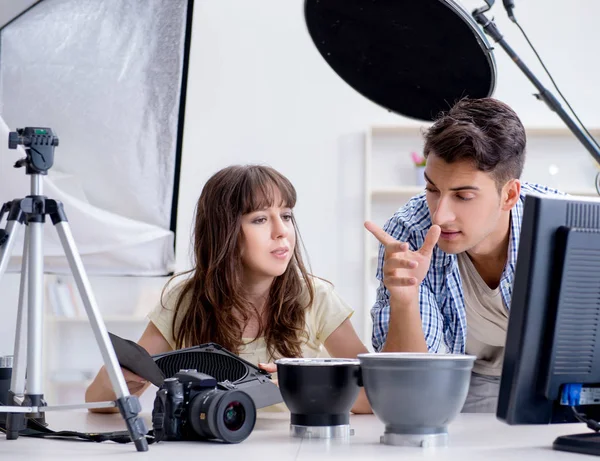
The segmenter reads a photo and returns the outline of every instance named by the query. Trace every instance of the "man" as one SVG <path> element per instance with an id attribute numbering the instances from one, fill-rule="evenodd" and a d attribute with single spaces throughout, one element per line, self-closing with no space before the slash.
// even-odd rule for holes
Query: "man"
<path id="1" fill-rule="evenodd" d="M 558 193 L 543 187 L 519 182 L 525 159 L 526 132 L 516 113 L 506 104 L 491 98 L 462 100 L 438 119 L 425 135 L 424 154 L 427 160 L 425 171 L 426 191 L 412 199 L 389 219 L 383 229 L 368 221 L 365 225 L 381 243 L 377 276 L 381 282 L 372 311 L 373 325 L 373 346 L 376 351 L 399 352 L 444 352 L 475 355 L 476 359 L 472 374 L 470 390 L 463 412 L 496 412 L 497 401 L 512 289 L 524 203 L 525 193 Z"/>

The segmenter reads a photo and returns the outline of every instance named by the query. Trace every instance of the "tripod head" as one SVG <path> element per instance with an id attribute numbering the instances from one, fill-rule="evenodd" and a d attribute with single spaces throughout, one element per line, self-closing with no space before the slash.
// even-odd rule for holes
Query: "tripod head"
<path id="1" fill-rule="evenodd" d="M 54 156 L 54 147 L 59 146 L 59 140 L 50 128 L 30 127 L 19 128 L 14 132 L 9 132 L 8 149 L 16 149 L 19 144 L 25 146 L 26 157 L 17 161 L 14 166 L 15 168 L 26 167 L 26 175 L 36 174 L 47 175 L 48 170 L 52 167 Z"/>

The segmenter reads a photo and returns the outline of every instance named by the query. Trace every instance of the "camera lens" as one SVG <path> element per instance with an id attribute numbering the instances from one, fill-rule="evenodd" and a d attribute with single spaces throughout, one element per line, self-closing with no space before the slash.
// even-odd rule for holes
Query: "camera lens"
<path id="1" fill-rule="evenodd" d="M 254 402 L 244 391 L 211 389 L 200 393 L 193 398 L 188 409 L 188 418 L 193 429 L 200 438 L 218 440 L 229 443 L 238 443 L 246 439 L 253 430 L 256 420 L 256 408 Z"/>
<path id="2" fill-rule="evenodd" d="M 245 420 L 245 413 L 243 405 L 237 401 L 229 403 L 224 412 L 223 416 L 225 427 L 231 431 L 237 431 L 242 427 Z"/>

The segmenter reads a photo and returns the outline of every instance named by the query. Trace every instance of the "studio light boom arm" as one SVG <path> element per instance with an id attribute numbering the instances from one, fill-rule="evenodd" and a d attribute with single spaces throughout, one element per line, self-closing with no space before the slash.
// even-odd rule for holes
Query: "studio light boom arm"
<path id="1" fill-rule="evenodd" d="M 526 76 L 540 93 L 535 96 L 546 103 L 548 107 L 558 115 L 580 142 L 592 156 L 596 162 L 600 165 L 600 148 L 594 139 L 585 132 L 564 109 L 558 100 L 539 80 L 533 73 L 523 62 L 516 53 L 506 42 L 493 20 L 488 19 L 485 14 L 493 5 L 495 0 L 485 0 L 488 5 L 473 11 L 472 15 L 475 20 L 492 39 L 502 47 L 512 60 Z M 600 196 L 600 172 L 596 177 L 596 191 Z"/>

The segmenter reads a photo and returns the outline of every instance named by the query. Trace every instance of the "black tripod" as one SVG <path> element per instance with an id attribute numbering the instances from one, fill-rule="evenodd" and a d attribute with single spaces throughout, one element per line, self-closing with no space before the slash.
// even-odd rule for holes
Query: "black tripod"
<path id="1" fill-rule="evenodd" d="M 20 227 L 26 225 L 23 251 L 14 355 L 14 364 L 8 400 L 14 406 L 0 406 L 0 413 L 7 413 L 6 428 L 7 440 L 17 439 L 20 431 L 26 429 L 26 418 L 44 421 L 44 413 L 48 411 L 89 408 L 118 407 L 126 423 L 129 435 L 138 451 L 148 451 L 148 444 L 146 438 L 147 428 L 138 414 L 142 409 L 137 397 L 130 395 L 107 331 L 100 314 L 66 217 L 62 203 L 44 196 L 42 178 L 53 165 L 54 147 L 58 145 L 58 139 L 50 128 L 36 128 L 28 127 L 9 134 L 9 148 L 16 149 L 19 144 L 25 147 L 26 156 L 15 164 L 16 169 L 25 166 L 27 175 L 31 176 L 31 192 L 27 197 L 6 202 L 0 210 L 0 222 L 4 214 L 8 213 L 6 230 L 0 229 L 0 279 L 6 270 Z M 43 278 L 44 270 L 43 247 L 43 231 L 47 214 L 51 219 L 59 237 L 75 280 L 117 399 L 113 402 L 101 402 L 88 404 L 47 406 L 42 389 L 43 337 Z M 27 310 L 23 308 L 27 297 Z M 27 319 L 27 331 L 23 330 Z"/>

